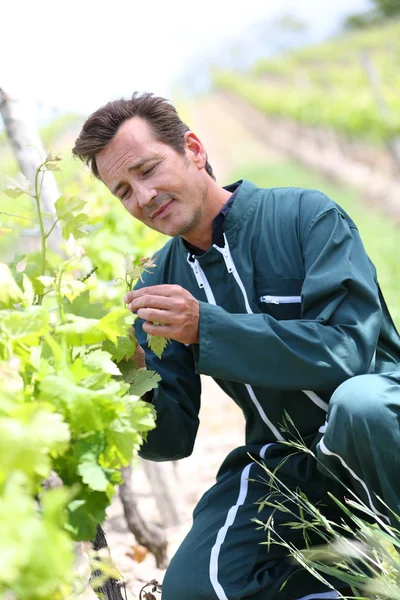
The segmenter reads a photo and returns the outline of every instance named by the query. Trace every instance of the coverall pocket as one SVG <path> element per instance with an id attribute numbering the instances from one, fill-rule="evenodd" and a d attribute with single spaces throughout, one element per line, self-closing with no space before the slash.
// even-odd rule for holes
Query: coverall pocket
<path id="1" fill-rule="evenodd" d="M 303 279 L 259 278 L 255 280 L 255 287 L 257 295 L 257 303 L 260 310 L 278 320 L 301 319 L 301 292 Z"/>

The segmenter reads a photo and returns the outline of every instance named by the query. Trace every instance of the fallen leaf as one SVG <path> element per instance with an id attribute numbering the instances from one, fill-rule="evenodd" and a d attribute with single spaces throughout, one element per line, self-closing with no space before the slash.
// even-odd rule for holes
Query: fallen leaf
<path id="1" fill-rule="evenodd" d="M 131 546 L 131 547 L 125 554 L 134 561 L 138 563 L 139 563 L 143 562 L 146 557 L 148 553 L 148 552 L 147 548 L 141 545 L 137 545 L 135 546 Z"/>

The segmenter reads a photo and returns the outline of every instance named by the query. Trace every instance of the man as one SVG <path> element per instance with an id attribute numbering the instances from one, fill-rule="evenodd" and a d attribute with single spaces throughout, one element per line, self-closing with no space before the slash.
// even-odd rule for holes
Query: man
<path id="1" fill-rule="evenodd" d="M 296 453 L 284 443 L 296 429 L 325 466 L 351 484 L 373 510 L 388 518 L 373 491 L 395 510 L 399 510 L 400 480 L 394 474 L 399 463 L 399 373 L 400 341 L 377 284 L 375 270 L 365 252 L 355 224 L 341 208 L 320 192 L 290 188 L 263 190 L 244 180 L 223 188 L 217 184 L 200 139 L 182 123 L 173 107 L 160 97 L 134 94 L 133 99 L 111 102 L 89 116 L 73 150 L 121 201 L 129 213 L 147 226 L 173 237 L 157 255 L 157 267 L 124 300 L 136 315 L 137 363 L 159 371 L 163 382 L 150 398 L 157 410 L 157 428 L 151 432 L 140 454 L 149 460 L 174 460 L 190 455 L 196 437 L 200 396 L 200 374 L 211 375 L 242 409 L 246 419 L 246 443 L 229 454 L 218 472 L 216 484 L 203 495 L 195 510 L 193 527 L 170 564 L 163 585 L 163 600 L 223 600 L 316 599 L 337 598 L 339 594 L 287 560 L 282 546 L 264 544 L 267 535 L 250 520 L 257 516 L 257 502 L 268 493 L 260 460 L 272 471 L 279 466 L 279 478 L 291 489 L 301 488 L 314 503 L 321 503 L 328 518 L 339 519 L 343 516 L 327 495 L 328 490 L 341 497 L 340 485 L 322 473 L 309 453 Z M 299 548 L 305 546 L 302 533 L 286 527 L 287 515 L 274 513 L 276 532 Z M 159 361 L 146 346 L 146 333 L 168 337 L 172 341 Z M 260 516 L 266 522 L 273 509 L 265 507 Z M 287 414 L 291 420 L 286 429 L 281 428 Z"/>

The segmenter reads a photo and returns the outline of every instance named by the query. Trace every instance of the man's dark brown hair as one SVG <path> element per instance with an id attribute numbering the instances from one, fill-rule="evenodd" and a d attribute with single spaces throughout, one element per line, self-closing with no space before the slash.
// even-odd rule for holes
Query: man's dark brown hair
<path id="1" fill-rule="evenodd" d="M 184 135 L 189 129 L 181 120 L 175 108 L 164 98 L 155 96 L 151 93 L 140 94 L 136 91 L 130 99 L 121 99 L 108 103 L 89 116 L 84 124 L 81 132 L 75 143 L 72 153 L 86 163 L 91 169 L 96 178 L 101 179 L 97 168 L 95 155 L 107 146 L 113 138 L 124 121 L 136 116 L 146 120 L 150 126 L 157 141 L 167 144 L 180 154 L 184 154 L 185 150 Z M 212 168 L 207 160 L 205 167 L 207 173 L 215 180 Z"/>

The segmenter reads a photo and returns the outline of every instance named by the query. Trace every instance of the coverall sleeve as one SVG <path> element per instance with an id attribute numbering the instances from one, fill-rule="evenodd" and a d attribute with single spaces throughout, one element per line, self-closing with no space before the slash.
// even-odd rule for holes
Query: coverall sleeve
<path id="1" fill-rule="evenodd" d="M 192 452 L 199 423 L 198 415 L 200 407 L 200 398 L 201 388 L 200 377 L 196 374 L 193 353 L 189 347 L 174 341 L 168 344 L 160 360 L 148 347 L 146 333 L 142 330 L 143 320 L 137 319 L 135 323 L 135 330 L 137 341 L 145 351 L 147 368 L 156 371 L 161 376 L 161 380 L 157 388 L 143 398 L 153 403 L 157 413 L 156 428 L 148 433 L 147 439 L 141 448 L 139 453 L 143 458 L 155 461 L 177 460 L 189 456 Z"/>
<path id="2" fill-rule="evenodd" d="M 198 349 L 197 372 L 228 380 L 279 389 L 312 390 L 331 390 L 350 377 L 367 372 L 373 359 L 380 330 L 382 317 L 377 284 L 358 232 L 337 208 L 332 207 L 310 220 L 300 232 L 300 244 L 303 255 L 305 276 L 302 291 L 302 318 L 297 320 L 277 320 L 266 314 L 230 314 L 220 307 L 201 302 L 200 311 L 200 343 Z"/>

